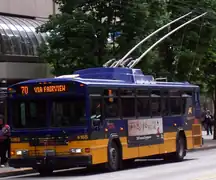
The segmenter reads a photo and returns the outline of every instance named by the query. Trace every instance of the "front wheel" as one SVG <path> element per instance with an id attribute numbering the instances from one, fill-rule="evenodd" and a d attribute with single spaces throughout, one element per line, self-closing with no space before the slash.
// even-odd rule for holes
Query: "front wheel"
<path id="1" fill-rule="evenodd" d="M 119 150 L 116 144 L 117 143 L 112 142 L 108 147 L 108 160 L 107 167 L 109 171 L 116 171 L 120 169 L 120 155 Z"/>

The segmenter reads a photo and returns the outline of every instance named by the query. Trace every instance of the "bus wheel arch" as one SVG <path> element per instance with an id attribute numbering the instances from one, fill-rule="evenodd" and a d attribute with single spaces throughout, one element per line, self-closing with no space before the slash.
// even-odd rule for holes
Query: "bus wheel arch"
<path id="1" fill-rule="evenodd" d="M 120 169 L 122 165 L 122 146 L 119 138 L 117 137 L 113 138 L 110 138 L 109 141 L 107 149 L 108 162 L 106 164 L 107 169 L 110 171 L 116 171 Z M 112 157 L 112 155 L 116 155 L 118 157 Z M 115 158 L 116 162 L 115 161 L 113 162 L 114 159 L 112 158 Z"/>

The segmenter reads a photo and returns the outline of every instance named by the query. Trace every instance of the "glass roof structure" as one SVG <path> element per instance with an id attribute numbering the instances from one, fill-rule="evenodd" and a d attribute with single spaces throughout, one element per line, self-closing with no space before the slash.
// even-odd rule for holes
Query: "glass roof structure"
<path id="1" fill-rule="evenodd" d="M 10 55 L 31 56 L 37 56 L 37 49 L 40 43 L 45 42 L 46 40 L 46 34 L 38 33 L 36 33 L 36 28 L 44 23 L 44 21 L 41 21 L 32 19 L 13 17 L 0 15 L 0 52 L 1 54 Z"/>

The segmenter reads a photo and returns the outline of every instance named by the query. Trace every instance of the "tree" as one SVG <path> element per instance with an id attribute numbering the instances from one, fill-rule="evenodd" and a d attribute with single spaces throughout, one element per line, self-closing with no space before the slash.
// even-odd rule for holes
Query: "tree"
<path id="1" fill-rule="evenodd" d="M 48 44 L 43 44 L 39 50 L 39 54 L 41 58 L 46 60 L 53 68 L 53 72 L 55 75 L 72 73 L 74 70 L 84 68 L 101 66 L 104 62 L 113 57 L 121 57 L 133 46 L 156 27 L 161 26 L 164 22 L 168 21 L 166 11 L 166 3 L 163 3 L 159 0 L 149 3 L 144 0 L 127 0 L 123 1 L 119 0 L 89 0 L 75 1 L 71 2 L 71 0 L 56 0 L 55 2 L 59 5 L 61 14 L 50 16 L 49 21 L 43 25 L 37 30 L 43 33 L 49 31 L 49 36 L 47 39 Z M 113 44 L 118 44 L 110 47 L 107 43 L 107 40 L 109 33 L 120 32 L 121 34 L 120 38 L 116 39 Z M 144 46 L 134 53 L 136 55 L 140 54 L 145 46 Z"/>

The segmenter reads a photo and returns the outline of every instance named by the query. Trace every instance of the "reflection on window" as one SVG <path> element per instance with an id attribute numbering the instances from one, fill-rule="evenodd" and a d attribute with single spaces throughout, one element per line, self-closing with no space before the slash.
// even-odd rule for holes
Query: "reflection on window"
<path id="1" fill-rule="evenodd" d="M 102 112 L 101 99 L 102 98 L 97 97 L 99 98 L 92 98 L 91 101 L 91 117 L 94 116 L 94 117 L 98 117 L 98 115 L 101 119 Z"/>
<path id="2" fill-rule="evenodd" d="M 71 98 L 62 98 L 54 100 L 52 104 L 52 109 L 51 126 L 54 127 L 67 127 L 78 126 L 82 126 L 86 125 L 85 103 L 85 98 L 83 97 L 75 97 Z"/>
<path id="3" fill-rule="evenodd" d="M 149 99 L 148 97 L 138 97 L 137 100 L 137 107 L 138 117 L 143 117 L 150 116 L 150 112 Z"/>
<path id="4" fill-rule="evenodd" d="M 14 128 L 41 128 L 46 126 L 46 101 L 40 100 L 38 101 L 22 101 L 24 102 L 18 101 L 14 102 L 13 107 L 13 109 L 12 109 L 14 113 L 13 112 L 12 120 Z"/>
<path id="5" fill-rule="evenodd" d="M 105 97 L 107 98 L 104 98 L 105 101 L 104 106 L 104 110 L 105 118 L 115 118 L 119 116 L 118 102 L 118 98 L 117 97 L 111 98 Z"/>

